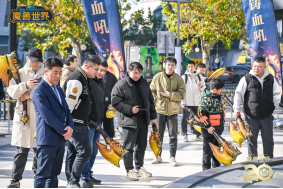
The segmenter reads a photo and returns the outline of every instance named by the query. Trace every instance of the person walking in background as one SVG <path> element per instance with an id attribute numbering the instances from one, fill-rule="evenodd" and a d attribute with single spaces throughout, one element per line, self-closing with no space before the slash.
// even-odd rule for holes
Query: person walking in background
<path id="1" fill-rule="evenodd" d="M 60 175 L 65 151 L 65 140 L 68 140 L 72 134 L 74 125 L 70 111 L 66 102 L 63 90 L 57 85 L 60 79 L 63 64 L 58 58 L 50 58 L 46 60 L 45 66 L 46 66 L 44 78 L 35 89 L 32 97 L 35 108 L 37 125 L 36 141 L 37 145 L 37 155 L 38 159 L 37 164 L 38 167 L 34 183 L 34 188 L 58 188 L 58 180 L 57 176 Z"/>
<path id="2" fill-rule="evenodd" d="M 186 87 L 186 92 L 185 99 L 181 101 L 181 106 L 183 109 L 183 115 L 181 124 L 182 126 L 182 130 L 183 140 L 184 142 L 188 142 L 187 131 L 187 121 L 190 117 L 190 113 L 186 110 L 186 106 L 188 106 L 196 115 L 197 113 L 198 107 L 200 100 L 201 92 L 206 88 L 204 83 L 204 79 L 202 75 L 195 73 L 195 62 L 193 61 L 188 61 L 187 64 L 186 69 L 187 67 L 188 74 L 183 75 L 182 78 L 184 80 Z M 191 131 L 193 131 L 193 134 L 196 134 L 196 140 L 202 140 L 201 133 L 200 133 L 193 128 L 193 125 L 191 125 Z"/>
<path id="3" fill-rule="evenodd" d="M 5 93 L 3 85 L 2 79 L 0 79 L 0 101 L 4 100 L 5 98 Z M 0 122 L 1 120 L 2 113 L 1 110 L 1 102 L 0 104 Z"/>
<path id="4" fill-rule="evenodd" d="M 65 81 L 72 72 L 74 72 L 78 65 L 77 58 L 75 55 L 68 55 L 66 59 L 66 62 L 63 67 L 62 72 L 61 78 L 60 81 L 60 85 L 63 89 L 63 87 Z"/>
<path id="5" fill-rule="evenodd" d="M 95 77 L 100 65 L 100 60 L 98 56 L 94 55 L 88 55 L 82 66 L 74 71 L 67 79 L 64 84 L 63 87 L 66 96 L 66 100 L 71 111 L 74 123 L 74 132 L 72 136 L 69 140 L 68 149 L 66 157 L 66 162 L 65 173 L 67 178 L 68 184 L 67 188 L 79 188 L 81 175 L 87 161 L 90 159 L 92 151 L 88 133 L 90 132 L 89 126 L 91 114 L 92 102 L 91 96 L 95 93 L 91 90 L 93 88 L 90 81 Z M 89 180 L 85 180 L 82 187 L 93 187 L 93 184 Z"/>
<path id="6" fill-rule="evenodd" d="M 8 188 L 20 188 L 20 180 L 22 180 L 22 176 L 24 171 L 28 156 L 29 150 L 32 148 L 34 152 L 32 170 L 35 176 L 37 169 L 37 157 L 36 155 L 37 151 L 37 147 L 35 139 L 33 137 L 36 130 L 36 116 L 34 108 L 34 105 L 32 101 L 34 89 L 38 84 L 38 81 L 34 79 L 44 76 L 44 65 L 40 62 L 42 62 L 42 53 L 40 49 L 35 48 L 31 48 L 28 52 L 27 61 L 24 67 L 19 70 L 19 74 L 21 83 L 17 84 L 13 77 L 9 82 L 9 87 L 7 87 L 7 91 L 9 95 L 12 99 L 17 99 L 13 121 L 11 146 L 12 145 L 17 147 L 16 154 L 13 161 L 12 175 L 12 179 L 10 185 L 8 185 Z M 29 116 L 29 120 L 25 124 L 21 121 L 22 111 L 22 101 L 27 101 L 27 115 Z"/>
<path id="7" fill-rule="evenodd" d="M 164 133 L 167 126 L 169 133 L 170 141 L 169 139 L 170 149 L 170 165 L 173 166 L 178 166 L 178 165 L 175 159 L 177 149 L 177 145 L 178 139 L 177 141 L 178 127 L 178 115 L 180 108 L 179 102 L 185 98 L 186 91 L 186 87 L 182 77 L 175 73 L 174 72 L 177 62 L 176 58 L 168 57 L 164 60 L 165 67 L 166 65 L 165 71 L 159 73 L 155 75 L 150 85 L 150 88 L 154 97 L 154 100 L 157 113 L 157 119 L 158 127 L 161 139 L 163 142 Z M 152 161 L 152 164 L 156 164 L 162 162 L 161 154 L 160 152 L 160 156 Z"/>
<path id="8" fill-rule="evenodd" d="M 102 123 L 103 124 L 103 128 L 110 138 L 113 138 L 114 136 L 114 118 L 108 118 L 106 117 L 106 113 L 108 109 L 108 107 L 111 103 L 111 93 L 114 86 L 118 81 L 115 75 L 108 71 L 106 71 L 105 75 L 102 78 L 104 89 L 104 106 L 105 108 L 104 113 L 104 117 Z M 106 69 L 107 70 L 108 66 L 107 62 L 106 60 L 102 60 L 101 67 L 105 67 L 102 69 Z M 101 74 L 100 74 L 101 76 L 103 75 Z"/>
<path id="9" fill-rule="evenodd" d="M 145 151 L 147 146 L 147 142 L 148 128 L 149 123 L 156 124 L 156 112 L 154 104 L 154 99 L 152 95 L 151 91 L 146 80 L 141 75 L 143 68 L 141 64 L 137 62 L 132 62 L 128 68 L 128 72 L 124 79 L 120 80 L 114 87 L 111 94 L 112 102 L 113 107 L 117 110 L 117 115 L 118 125 L 123 128 L 124 141 L 123 145 L 125 149 L 129 151 L 128 153 L 124 155 L 124 162 L 125 168 L 127 172 L 127 179 L 134 181 L 138 181 L 140 179 L 137 177 L 150 177 L 153 175 L 147 171 L 144 167 L 144 161 Z M 135 162 L 135 168 L 134 170 L 133 158 Z"/>
<path id="10" fill-rule="evenodd" d="M 240 112 L 241 108 L 240 106 L 243 99 L 243 111 L 245 115 L 245 120 L 246 120 L 253 135 L 248 138 L 248 150 L 249 156 L 258 156 L 257 147 L 257 140 L 260 129 L 263 146 L 263 150 L 264 156 L 269 156 L 269 158 L 273 158 L 274 147 L 273 132 L 273 122 L 274 118 L 272 114 L 274 113 L 275 107 L 279 105 L 281 98 L 281 91 L 277 82 L 273 75 L 269 73 L 266 67 L 266 63 L 265 58 L 261 57 L 256 57 L 253 64 L 252 70 L 241 79 L 236 89 L 233 108 L 234 108 L 234 115 L 235 119 L 242 116 Z"/>

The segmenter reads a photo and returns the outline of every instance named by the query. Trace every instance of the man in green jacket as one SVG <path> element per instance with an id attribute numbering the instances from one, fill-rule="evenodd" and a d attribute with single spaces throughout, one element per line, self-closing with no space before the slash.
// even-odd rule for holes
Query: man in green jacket
<path id="1" fill-rule="evenodd" d="M 178 74 L 174 73 L 175 68 L 177 63 L 176 59 L 171 57 L 167 57 L 164 61 L 166 68 L 164 72 L 161 72 L 155 75 L 151 83 L 150 88 L 154 97 L 154 100 L 157 113 L 157 119 L 158 127 L 161 139 L 163 141 L 164 134 L 166 126 L 165 127 L 166 123 L 169 133 L 170 141 L 169 139 L 170 149 L 170 165 L 174 166 L 178 166 L 177 162 L 176 162 L 175 158 L 177 147 L 178 120 L 178 114 L 180 109 L 180 105 L 179 101 L 183 100 L 185 98 L 186 88 L 183 79 Z M 161 154 L 160 152 L 160 156 L 153 161 L 152 164 L 156 164 L 162 162 Z"/>

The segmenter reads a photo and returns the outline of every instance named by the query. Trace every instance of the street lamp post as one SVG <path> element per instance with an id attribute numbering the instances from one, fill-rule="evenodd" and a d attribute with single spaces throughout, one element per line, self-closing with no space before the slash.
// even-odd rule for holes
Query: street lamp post
<path id="1" fill-rule="evenodd" d="M 177 40 L 175 48 L 175 57 L 177 61 L 176 71 L 180 76 L 181 74 L 181 54 L 182 50 L 181 52 L 180 39 L 180 33 L 179 35 L 180 31 L 180 3 L 191 3 L 191 0 L 163 0 L 161 1 L 168 2 L 176 2 L 178 3 L 177 12 Z"/>

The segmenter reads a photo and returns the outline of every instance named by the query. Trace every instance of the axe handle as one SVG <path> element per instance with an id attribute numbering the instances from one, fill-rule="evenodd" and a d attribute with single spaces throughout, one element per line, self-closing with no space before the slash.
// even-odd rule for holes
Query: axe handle
<path id="1" fill-rule="evenodd" d="M 112 140 L 102 128 L 97 125 L 94 121 L 90 120 L 90 125 L 94 127 L 95 129 L 99 131 L 101 135 L 102 135 L 107 143 L 109 143 L 107 141 L 111 142 Z"/>
<path id="2" fill-rule="evenodd" d="M 227 97 L 223 95 L 222 98 L 223 96 L 224 101 L 226 101 L 228 105 L 232 108 L 232 112 L 234 112 L 233 105 L 233 104 Z"/>
<path id="3" fill-rule="evenodd" d="M 22 101 L 23 107 L 23 114 L 27 114 L 27 100 L 23 100 L 25 101 Z M 13 77 L 16 83 L 16 84 L 20 84 L 21 82 L 21 81 L 20 77 L 18 73 L 15 73 L 15 77 Z"/>

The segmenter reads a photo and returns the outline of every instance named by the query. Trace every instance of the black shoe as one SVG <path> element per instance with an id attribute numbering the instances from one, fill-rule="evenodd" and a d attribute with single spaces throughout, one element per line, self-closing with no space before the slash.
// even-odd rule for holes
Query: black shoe
<path id="1" fill-rule="evenodd" d="M 11 180 L 10 186 L 9 184 L 7 187 L 8 188 L 20 188 L 20 183 L 18 179 L 15 179 Z"/>
<path id="2" fill-rule="evenodd" d="M 80 184 L 81 188 L 93 188 L 93 184 L 89 181 L 91 180 L 86 179 L 84 180 L 80 180 Z"/>
<path id="3" fill-rule="evenodd" d="M 92 174 L 90 177 L 90 182 L 94 185 L 100 185 L 101 184 L 101 180 L 96 180 L 98 179 L 93 178 Z"/>

